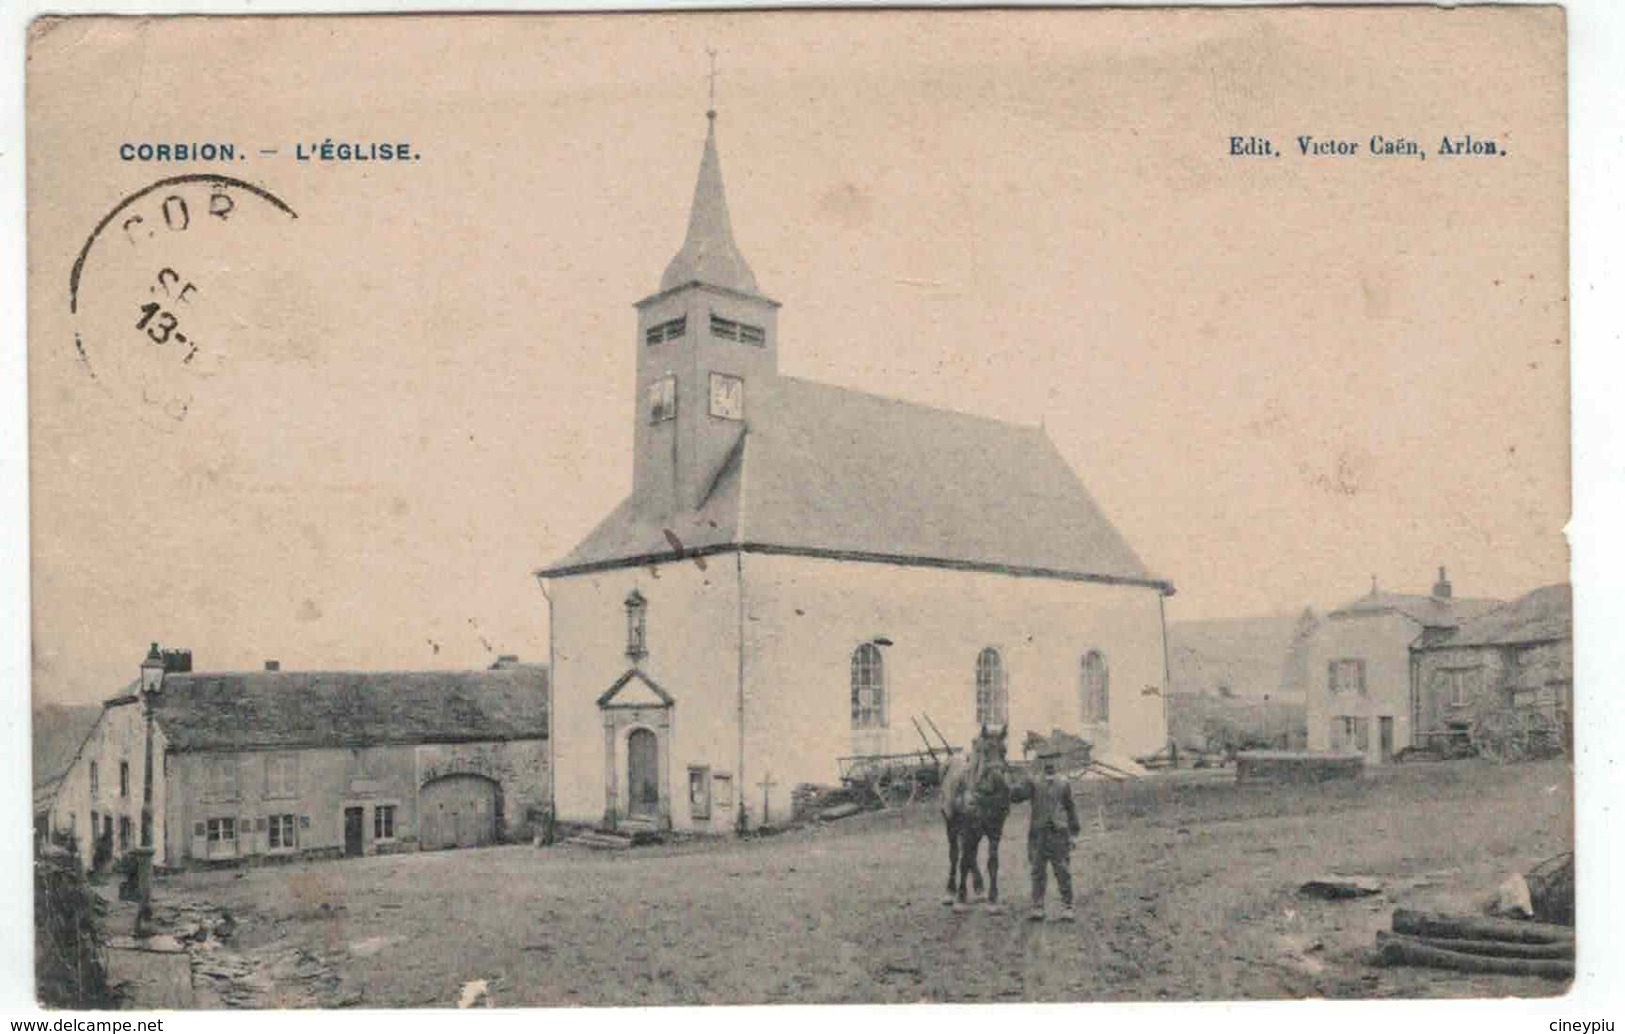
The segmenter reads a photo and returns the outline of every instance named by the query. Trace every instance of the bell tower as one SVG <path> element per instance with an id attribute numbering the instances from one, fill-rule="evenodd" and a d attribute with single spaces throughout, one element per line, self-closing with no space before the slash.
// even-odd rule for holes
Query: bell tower
<path id="1" fill-rule="evenodd" d="M 656 293 L 638 302 L 633 508 L 637 518 L 651 521 L 700 507 L 755 416 L 753 404 L 766 398 L 768 382 L 777 374 L 777 302 L 763 296 L 734 239 L 722 179 L 716 139 L 716 111 L 707 111 L 707 132 L 685 239 L 667 267 Z"/>

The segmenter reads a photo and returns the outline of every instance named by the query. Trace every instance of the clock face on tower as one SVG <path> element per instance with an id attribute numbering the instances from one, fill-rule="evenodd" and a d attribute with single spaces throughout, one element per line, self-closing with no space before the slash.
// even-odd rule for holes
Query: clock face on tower
<path id="1" fill-rule="evenodd" d="M 744 383 L 741 378 L 713 372 L 710 376 L 710 414 L 714 417 L 730 420 L 743 420 L 744 402 Z"/>

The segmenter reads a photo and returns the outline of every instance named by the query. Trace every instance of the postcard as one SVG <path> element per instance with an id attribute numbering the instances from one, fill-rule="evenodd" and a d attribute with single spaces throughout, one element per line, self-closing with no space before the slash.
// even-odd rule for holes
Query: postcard
<path id="1" fill-rule="evenodd" d="M 1560 7 L 839 10 L 354 17 L 44 17 L 30 27 L 26 71 L 36 982 L 50 1008 L 366 1008 L 1543 997 L 1563 994 L 1576 974 L 1573 727 L 1595 685 L 1576 685 L 1566 527 L 1570 511 L 1567 34 Z"/>

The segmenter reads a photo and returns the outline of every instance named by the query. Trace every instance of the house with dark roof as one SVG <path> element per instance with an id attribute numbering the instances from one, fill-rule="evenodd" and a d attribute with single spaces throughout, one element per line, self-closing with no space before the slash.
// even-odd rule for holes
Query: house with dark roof
<path id="1" fill-rule="evenodd" d="M 549 596 L 558 737 L 556 791 L 559 818 L 717 831 L 785 819 L 796 784 L 836 782 L 840 758 L 922 749 L 914 719 L 929 716 L 954 744 L 965 746 L 982 725 L 1008 727 L 1016 740 L 1061 729 L 1090 740 L 1099 754 L 1152 753 L 1166 742 L 1163 600 L 1174 588 L 1140 559 L 1040 426 L 1019 426 L 780 374 L 779 303 L 764 295 L 733 237 L 711 114 L 686 235 L 654 293 L 637 303 L 632 490 L 569 553 L 536 572 Z"/>
<path id="2" fill-rule="evenodd" d="M 48 804 L 47 823 L 57 839 L 71 839 L 88 866 L 102 868 L 141 845 L 145 790 L 151 783 L 151 841 L 156 865 L 169 867 L 260 858 L 357 855 L 476 845 L 528 836 L 550 804 L 548 670 L 507 658 L 486 671 L 340 672 L 253 671 L 194 672 L 188 651 L 160 651 L 155 643 L 136 681 L 110 700 L 79 748 Z"/>
<path id="3" fill-rule="evenodd" d="M 1431 591 L 1425 594 L 1380 591 L 1373 577 L 1371 592 L 1330 612 L 1310 642 L 1306 704 L 1309 748 L 1315 751 L 1364 753 L 1369 763 L 1387 764 L 1398 751 L 1414 745 L 1417 728 L 1410 700 L 1412 648 L 1428 637 L 1445 633 L 1501 604 L 1500 600 L 1457 597 L 1443 566 Z"/>
<path id="4" fill-rule="evenodd" d="M 1547 748 L 1565 749 L 1572 742 L 1573 681 L 1572 592 L 1567 583 L 1543 587 L 1458 625 L 1423 638 L 1413 649 L 1412 707 L 1414 724 L 1423 736 L 1459 736 L 1464 733 L 1485 738 L 1487 723 L 1514 721 L 1520 732 L 1550 736 Z"/>

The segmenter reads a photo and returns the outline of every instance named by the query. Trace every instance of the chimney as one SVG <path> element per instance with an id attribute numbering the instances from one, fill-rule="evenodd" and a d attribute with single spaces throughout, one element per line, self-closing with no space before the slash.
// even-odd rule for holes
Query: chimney
<path id="1" fill-rule="evenodd" d="M 163 649 L 161 654 L 166 674 L 183 674 L 192 672 L 192 651 L 188 649 Z"/>
<path id="2" fill-rule="evenodd" d="M 267 672 L 276 672 L 280 671 L 280 661 L 273 659 L 269 659 L 264 662 L 264 670 Z"/>
<path id="3" fill-rule="evenodd" d="M 1447 576 L 1445 566 L 1439 566 L 1438 580 L 1432 588 L 1432 596 L 1438 599 L 1451 599 L 1453 591 L 1452 585 Z"/>

